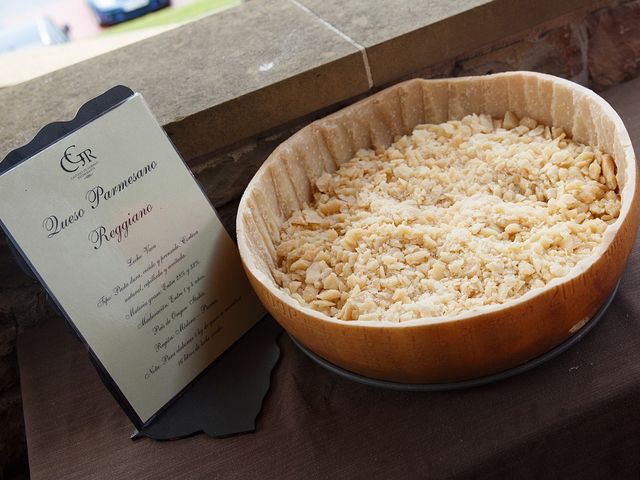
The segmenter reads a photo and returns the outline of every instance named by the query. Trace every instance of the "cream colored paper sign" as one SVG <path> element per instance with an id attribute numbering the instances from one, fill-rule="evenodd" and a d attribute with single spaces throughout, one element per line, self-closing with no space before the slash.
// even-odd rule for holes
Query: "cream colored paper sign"
<path id="1" fill-rule="evenodd" d="M 136 94 L 124 103 L 0 176 L 0 218 L 7 230 L 143 422 L 148 420 L 265 314 L 243 272 L 236 247 L 221 224 L 209 202 L 155 120 L 141 96 Z"/>

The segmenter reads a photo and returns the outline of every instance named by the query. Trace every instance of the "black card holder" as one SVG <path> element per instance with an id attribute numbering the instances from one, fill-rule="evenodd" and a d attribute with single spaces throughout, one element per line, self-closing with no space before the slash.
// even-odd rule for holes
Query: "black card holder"
<path id="1" fill-rule="evenodd" d="M 169 440 L 183 438 L 202 432 L 217 438 L 253 431 L 265 397 L 270 387 L 271 375 L 280 355 L 277 339 L 283 330 L 269 315 L 262 319 L 201 373 L 148 421 L 142 422 L 98 358 L 66 313 L 51 294 L 47 286 L 40 278 L 36 270 L 10 235 L 7 235 L 10 248 L 16 261 L 24 272 L 42 284 L 53 307 L 65 320 L 75 335 L 84 345 L 102 381 L 137 429 L 132 435 L 132 439 L 147 437 L 158 440 Z M 10 152 L 0 163 L 0 175 L 125 102 L 135 94 L 130 88 L 120 85 L 114 87 L 83 105 L 72 120 L 49 123 L 43 127 L 30 142 Z"/>

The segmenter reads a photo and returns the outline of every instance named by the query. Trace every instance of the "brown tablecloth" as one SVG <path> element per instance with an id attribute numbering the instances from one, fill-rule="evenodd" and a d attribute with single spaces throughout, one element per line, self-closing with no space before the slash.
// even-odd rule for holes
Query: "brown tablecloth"
<path id="1" fill-rule="evenodd" d="M 578 478 L 583 479 L 640 478 L 640 247 L 636 244 L 615 300 L 600 324 L 572 349 L 535 370 L 502 382 L 464 391 L 441 393 L 411 393 L 376 389 L 340 378 L 307 359 L 286 336 L 280 339 L 282 354 L 255 433 L 215 440 L 202 435 L 174 442 L 130 441 L 131 424 L 103 386 L 82 347 L 58 317 L 21 335 L 18 347 L 31 474 L 33 479 L 285 478 L 445 478 L 468 479 L 503 478 Z M 637 141 L 640 125 L 640 79 L 606 93 L 621 114 Z"/>

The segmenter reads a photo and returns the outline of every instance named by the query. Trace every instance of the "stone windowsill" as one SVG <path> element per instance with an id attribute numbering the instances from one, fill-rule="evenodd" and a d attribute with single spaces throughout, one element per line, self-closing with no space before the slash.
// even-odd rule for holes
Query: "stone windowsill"
<path id="1" fill-rule="evenodd" d="M 185 159 L 190 161 L 318 111 L 347 101 L 408 75 L 573 12 L 593 8 L 606 3 L 601 0 L 470 0 L 417 2 L 404 0 L 391 0 L 373 3 L 368 0 L 254 0 L 240 6 L 21 84 L 0 90 L 0 99 L 3 127 L 0 131 L 0 158 L 32 138 L 41 126 L 52 121 L 70 119 L 83 102 L 116 84 L 124 84 L 142 93 Z"/>

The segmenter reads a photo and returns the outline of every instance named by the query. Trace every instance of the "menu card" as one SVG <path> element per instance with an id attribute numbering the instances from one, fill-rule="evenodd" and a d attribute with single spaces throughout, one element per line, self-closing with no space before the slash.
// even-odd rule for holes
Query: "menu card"
<path id="1" fill-rule="evenodd" d="M 128 99 L 0 176 L 0 219 L 3 228 L 97 360 L 104 373 L 142 425 L 148 421 L 265 314 L 245 276 L 236 247 L 212 207 L 139 94 L 135 94 Z"/>

